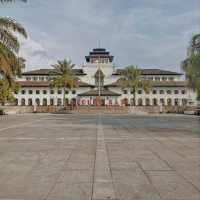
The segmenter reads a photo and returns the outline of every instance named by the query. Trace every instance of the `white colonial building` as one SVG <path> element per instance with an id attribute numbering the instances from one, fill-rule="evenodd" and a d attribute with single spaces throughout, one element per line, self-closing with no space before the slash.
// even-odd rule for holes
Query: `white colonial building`
<path id="1" fill-rule="evenodd" d="M 77 69 L 74 69 L 74 72 L 79 79 L 79 87 L 68 90 L 65 93 L 65 100 L 67 104 L 76 105 L 97 105 L 97 98 L 99 100 L 99 95 L 101 100 L 101 105 L 106 105 L 113 106 L 111 105 L 126 106 L 131 105 L 133 101 L 133 95 L 130 88 L 122 89 L 118 81 L 124 69 L 117 69 L 113 63 L 114 58 L 106 49 L 98 48 L 95 49 L 86 56 L 86 63 L 81 67 Z M 188 88 L 186 83 L 182 78 L 182 74 L 165 70 L 155 69 L 140 69 L 141 73 L 141 79 L 147 80 L 151 80 L 153 86 L 150 92 L 146 93 L 141 89 L 138 90 L 136 96 L 136 105 L 141 106 L 150 106 L 163 105 L 177 106 L 186 105 L 190 102 L 196 102 L 196 93 Z M 55 69 L 39 69 L 37 70 L 30 71 L 23 73 L 22 77 L 17 79 L 20 85 L 20 90 L 15 95 L 17 105 L 21 106 L 30 105 L 28 106 L 36 105 L 40 106 L 57 105 L 62 105 L 64 98 L 63 89 L 51 88 L 50 85 L 50 80 L 57 75 Z"/>

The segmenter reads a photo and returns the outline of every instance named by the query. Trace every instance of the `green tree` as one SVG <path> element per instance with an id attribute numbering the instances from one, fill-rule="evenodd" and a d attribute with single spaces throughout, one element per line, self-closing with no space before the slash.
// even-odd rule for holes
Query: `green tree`
<path id="1" fill-rule="evenodd" d="M 119 81 L 122 88 L 130 88 L 132 92 L 133 96 L 133 104 L 135 107 L 136 103 L 136 93 L 139 88 L 143 89 L 145 92 L 149 92 L 149 91 L 151 88 L 151 82 L 146 80 L 141 80 L 141 74 L 140 70 L 138 70 L 136 66 L 132 65 L 126 67 L 122 74 L 122 76 Z"/>
<path id="2" fill-rule="evenodd" d="M 16 75 L 21 72 L 20 68 L 25 66 L 24 65 L 24 61 L 23 59 L 18 57 L 19 48 L 20 46 L 19 42 L 17 38 L 13 33 L 14 32 L 18 33 L 26 38 L 27 34 L 24 28 L 18 23 L 12 19 L 10 18 L 4 17 L 0 17 L 0 71 L 5 77 L 9 77 L 12 78 Z"/>
<path id="3" fill-rule="evenodd" d="M 75 66 L 72 62 L 65 59 L 62 61 L 58 61 L 57 64 L 53 65 L 53 66 L 55 70 L 58 75 L 53 79 L 51 83 L 51 87 L 62 88 L 63 88 L 63 106 L 65 106 L 65 99 L 66 89 L 70 89 L 74 88 L 78 86 L 78 79 L 75 75 L 73 71 L 73 69 Z"/>
<path id="4" fill-rule="evenodd" d="M 13 93 L 14 91 L 18 91 L 18 85 L 15 81 L 9 82 L 7 79 L 3 78 L 5 79 L 0 79 L 0 105 L 3 105 L 7 102 L 14 101 L 15 97 L 14 99 Z"/>
<path id="5" fill-rule="evenodd" d="M 189 87 L 191 87 L 193 89 L 197 90 L 198 94 L 198 97 L 200 97 L 200 34 L 196 34 L 198 35 L 194 35 L 191 40 L 190 46 L 188 50 L 188 58 L 182 62 L 182 67 L 186 74 L 186 77 L 188 81 Z"/>

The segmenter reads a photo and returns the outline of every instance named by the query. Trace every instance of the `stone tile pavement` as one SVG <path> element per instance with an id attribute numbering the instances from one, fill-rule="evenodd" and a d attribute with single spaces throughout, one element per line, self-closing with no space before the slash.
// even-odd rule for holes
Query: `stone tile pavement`
<path id="1" fill-rule="evenodd" d="M 189 116 L 138 116 L 124 115 L 84 114 L 62 115 L 40 114 L 33 114 L 10 116 L 0 120 L 0 200 L 95 200 L 200 200 L 200 122 L 198 118 Z"/>

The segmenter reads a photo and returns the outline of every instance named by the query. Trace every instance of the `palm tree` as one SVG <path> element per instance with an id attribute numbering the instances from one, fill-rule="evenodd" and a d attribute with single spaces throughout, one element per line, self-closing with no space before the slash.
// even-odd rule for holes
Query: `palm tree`
<path id="1" fill-rule="evenodd" d="M 139 88 L 145 89 L 143 90 L 148 93 L 151 87 L 151 82 L 146 80 L 141 80 L 141 74 L 140 70 L 138 70 L 136 66 L 132 65 L 126 67 L 122 74 L 122 76 L 119 81 L 120 84 L 122 88 L 130 88 L 132 92 L 133 96 L 133 104 L 135 107 L 136 103 L 136 93 Z"/>
<path id="2" fill-rule="evenodd" d="M 182 67 L 186 74 L 187 80 L 188 78 L 189 87 L 194 88 L 192 89 L 197 89 L 197 90 L 200 95 L 200 34 L 196 34 L 198 35 L 194 35 L 192 38 L 190 46 L 188 50 L 188 58 L 182 62 Z"/>
<path id="3" fill-rule="evenodd" d="M 65 99 L 66 89 L 70 89 L 74 88 L 78 86 L 78 79 L 75 75 L 73 71 L 73 69 L 75 66 L 76 65 L 72 64 L 72 61 L 64 59 L 63 61 L 58 61 L 57 64 L 53 65 L 53 67 L 58 75 L 52 80 L 51 85 L 53 87 L 59 88 L 63 88 L 63 106 L 65 106 Z"/>
<path id="4" fill-rule="evenodd" d="M 24 65 L 24 61 L 22 65 L 22 60 L 25 61 L 21 58 L 19 58 L 17 54 L 19 51 L 20 44 L 17 38 L 13 33 L 14 32 L 19 34 L 26 38 L 27 34 L 24 28 L 18 23 L 14 20 L 10 18 L 4 17 L 0 17 L 0 71 L 4 76 L 12 78 L 13 76 L 17 75 L 21 71 L 20 68 L 25 66 Z"/>

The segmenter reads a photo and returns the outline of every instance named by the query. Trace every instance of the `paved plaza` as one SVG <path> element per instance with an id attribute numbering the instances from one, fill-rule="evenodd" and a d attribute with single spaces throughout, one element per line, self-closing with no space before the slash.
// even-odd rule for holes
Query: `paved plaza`
<path id="1" fill-rule="evenodd" d="M 83 114 L 53 115 L 54 114 L 25 114 L 27 115 L 5 116 L 0 119 L 0 200 L 200 200 L 200 121 L 197 117 L 191 116 L 133 116 L 129 115 Z"/>

